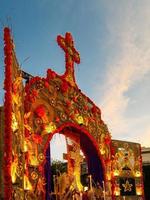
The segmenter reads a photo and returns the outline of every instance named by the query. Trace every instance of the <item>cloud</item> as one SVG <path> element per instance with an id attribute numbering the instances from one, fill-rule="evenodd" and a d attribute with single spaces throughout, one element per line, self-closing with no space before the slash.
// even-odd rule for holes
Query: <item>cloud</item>
<path id="1" fill-rule="evenodd" d="M 132 123 L 136 123 L 136 118 L 127 118 L 128 107 L 131 100 L 132 100 L 128 93 L 135 85 L 138 90 L 138 84 L 144 79 L 146 74 L 150 72 L 150 28 L 150 15 L 149 11 L 150 7 L 150 2 L 144 0 L 145 4 L 140 2 L 140 0 L 137 4 L 129 2 L 124 5 L 121 3 L 117 4 L 120 9 L 115 9 L 115 5 L 111 7 L 109 12 L 115 17 L 109 16 L 109 20 L 107 21 L 108 29 L 110 32 L 110 41 L 108 42 L 108 46 L 114 45 L 115 58 L 110 60 L 107 64 L 107 71 L 103 91 L 104 89 L 104 95 L 99 104 L 102 110 L 103 117 L 107 124 L 112 134 L 115 138 L 120 137 L 124 137 L 127 133 L 127 137 L 132 131 L 137 131 L 135 130 L 130 130 Z M 145 131 L 145 135 L 147 136 L 149 128 Z M 123 10 L 123 6 L 125 6 L 124 13 Z M 144 132 L 144 126 L 143 129 Z M 131 138 L 132 141 L 132 135 Z"/>
<path id="2" fill-rule="evenodd" d="M 139 136 L 140 144 L 141 142 L 143 146 L 148 147 L 150 146 L 149 137 L 150 139 L 150 126 L 149 126 L 145 128 L 144 132 L 142 132 Z"/>
<path id="3" fill-rule="evenodd" d="M 55 134 L 52 139 L 50 143 L 51 151 L 51 155 L 54 160 L 59 160 L 63 161 L 63 153 L 66 153 L 67 152 L 66 147 L 65 136 L 61 134 L 57 133 L 59 134 Z"/>

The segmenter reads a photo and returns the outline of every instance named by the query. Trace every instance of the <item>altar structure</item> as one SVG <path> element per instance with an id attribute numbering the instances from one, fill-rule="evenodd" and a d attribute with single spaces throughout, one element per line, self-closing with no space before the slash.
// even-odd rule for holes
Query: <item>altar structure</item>
<path id="1" fill-rule="evenodd" d="M 65 37 L 59 35 L 57 38 L 58 45 L 65 51 L 66 71 L 62 76 L 48 68 L 46 77 L 29 77 L 25 85 L 23 82 L 24 74 L 20 67 L 16 57 L 13 40 L 10 29 L 7 26 L 4 30 L 4 55 L 5 71 L 4 88 L 5 92 L 4 101 L 4 105 L 0 110 L 0 123 L 1 121 L 0 133 L 0 199 L 11 200 L 28 200 L 32 199 L 37 200 L 51 199 L 51 185 L 52 175 L 50 172 L 50 159 L 49 144 L 54 134 L 59 133 L 68 137 L 74 141 L 70 149 L 65 157 L 68 161 L 68 168 L 67 173 L 68 179 L 64 179 L 64 186 L 69 179 L 69 188 L 62 188 L 62 196 L 55 196 L 55 198 L 71 200 L 77 198 L 73 192 L 79 193 L 81 199 L 85 192 L 80 180 L 80 171 L 79 166 L 82 161 L 82 157 L 79 152 L 80 148 L 84 153 L 88 167 L 88 172 L 90 179 L 102 188 L 102 196 L 98 199 L 115 200 L 144 200 L 141 152 L 140 145 L 136 143 L 113 140 L 107 126 L 101 118 L 101 111 L 86 95 L 81 92 L 76 83 L 74 73 L 74 63 L 80 64 L 80 55 L 74 46 L 74 42 L 71 33 L 66 32 Z M 68 192 L 66 189 L 72 190 L 72 196 L 67 197 Z M 88 191 L 94 191 L 91 182 Z M 74 164 L 71 160 L 75 160 Z"/>

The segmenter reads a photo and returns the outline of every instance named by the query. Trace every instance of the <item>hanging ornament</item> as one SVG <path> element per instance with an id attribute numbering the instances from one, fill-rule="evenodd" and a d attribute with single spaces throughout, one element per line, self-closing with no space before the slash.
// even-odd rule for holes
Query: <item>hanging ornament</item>
<path id="1" fill-rule="evenodd" d="M 34 171 L 31 173 L 31 176 L 32 180 L 35 180 L 33 181 L 37 180 L 38 176 L 38 173 Z"/>
<path id="2" fill-rule="evenodd" d="M 44 154 L 42 153 L 41 152 L 38 156 L 38 160 L 41 162 L 43 162 L 45 158 Z"/>

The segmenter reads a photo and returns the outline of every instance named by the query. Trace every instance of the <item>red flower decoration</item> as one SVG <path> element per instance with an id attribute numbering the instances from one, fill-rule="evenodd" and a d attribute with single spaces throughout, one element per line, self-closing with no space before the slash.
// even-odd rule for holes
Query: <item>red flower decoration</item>
<path id="1" fill-rule="evenodd" d="M 8 54 L 11 55 L 12 55 L 11 47 L 13 47 L 11 45 L 7 45 L 7 47 L 5 44 L 4 49 L 4 53 L 8 55 Z"/>
<path id="2" fill-rule="evenodd" d="M 105 138 L 105 144 L 109 145 L 111 141 L 111 139 L 109 135 L 106 135 Z"/>
<path id="3" fill-rule="evenodd" d="M 58 117 L 57 116 L 55 121 L 58 122 L 60 121 L 60 118 Z"/>
<path id="4" fill-rule="evenodd" d="M 88 110 L 88 106 L 86 104 L 84 107 L 85 110 Z"/>
<path id="5" fill-rule="evenodd" d="M 32 91 L 32 95 L 35 97 L 39 96 L 38 95 L 38 91 L 34 89 Z"/>
<path id="6" fill-rule="evenodd" d="M 5 91 L 4 110 L 5 114 L 4 127 L 4 157 L 8 159 L 4 159 L 4 199 L 11 199 L 12 197 L 12 190 L 11 173 L 12 153 L 12 126 L 11 128 L 12 122 L 12 53 L 13 49 L 11 37 L 9 28 L 7 26 L 4 30 L 4 41 L 5 45 L 4 50 L 5 57 L 4 61 L 5 65 L 5 78 L 4 85 Z"/>
<path id="7" fill-rule="evenodd" d="M 107 164 L 109 164 L 111 160 L 108 158 L 105 160 L 106 165 Z"/>
<path id="8" fill-rule="evenodd" d="M 45 80 L 44 84 L 47 89 L 49 87 L 49 83 L 46 81 Z"/>
<path id="9" fill-rule="evenodd" d="M 61 88 L 62 92 L 65 92 L 63 93 L 67 92 L 68 88 L 69 87 L 67 82 L 65 80 L 62 82 Z"/>
<path id="10" fill-rule="evenodd" d="M 34 134 L 32 137 L 34 142 L 37 144 L 41 144 L 42 142 L 42 137 L 40 135 Z"/>
<path id="11" fill-rule="evenodd" d="M 74 102 L 77 102 L 77 96 L 74 96 L 73 99 Z"/>
<path id="12" fill-rule="evenodd" d="M 111 147 L 111 154 L 114 155 L 115 155 L 115 151 L 114 147 Z"/>
<path id="13" fill-rule="evenodd" d="M 71 103 L 70 101 L 66 101 L 67 106 L 70 107 Z"/>
<path id="14" fill-rule="evenodd" d="M 76 108 L 74 112 L 76 113 L 74 114 L 76 114 L 80 113 L 79 112 Z"/>
<path id="15" fill-rule="evenodd" d="M 46 115 L 46 110 L 44 106 L 42 105 L 41 105 L 37 107 L 35 111 L 35 112 L 37 115 L 37 116 L 42 118 L 43 117 Z"/>
<path id="16" fill-rule="evenodd" d="M 97 107 L 95 106 L 93 106 L 91 110 L 93 114 L 96 114 L 97 112 Z"/>
<path id="17" fill-rule="evenodd" d="M 73 46 L 73 40 L 72 36 L 68 31 L 65 36 L 66 38 L 66 42 L 68 43 L 72 43 Z"/>
<path id="18" fill-rule="evenodd" d="M 56 77 L 56 73 L 50 69 L 48 69 L 47 72 L 47 76 L 48 80 L 53 79 Z"/>
<path id="19" fill-rule="evenodd" d="M 9 56 L 5 57 L 4 61 L 5 65 L 10 66 L 12 63 L 12 57 L 8 55 Z"/>
<path id="20" fill-rule="evenodd" d="M 43 171 L 43 167 L 40 165 L 38 168 L 39 172 L 42 172 Z"/>

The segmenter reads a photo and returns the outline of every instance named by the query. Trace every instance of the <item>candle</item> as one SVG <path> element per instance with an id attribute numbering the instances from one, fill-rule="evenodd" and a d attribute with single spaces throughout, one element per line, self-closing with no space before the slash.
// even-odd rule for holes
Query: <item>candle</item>
<path id="1" fill-rule="evenodd" d="M 92 180 L 91 175 L 89 175 L 90 185 L 90 190 L 92 190 Z"/>
<path id="2" fill-rule="evenodd" d="M 102 182 L 103 188 L 104 200 L 106 200 L 105 191 L 105 185 L 103 180 Z"/>

